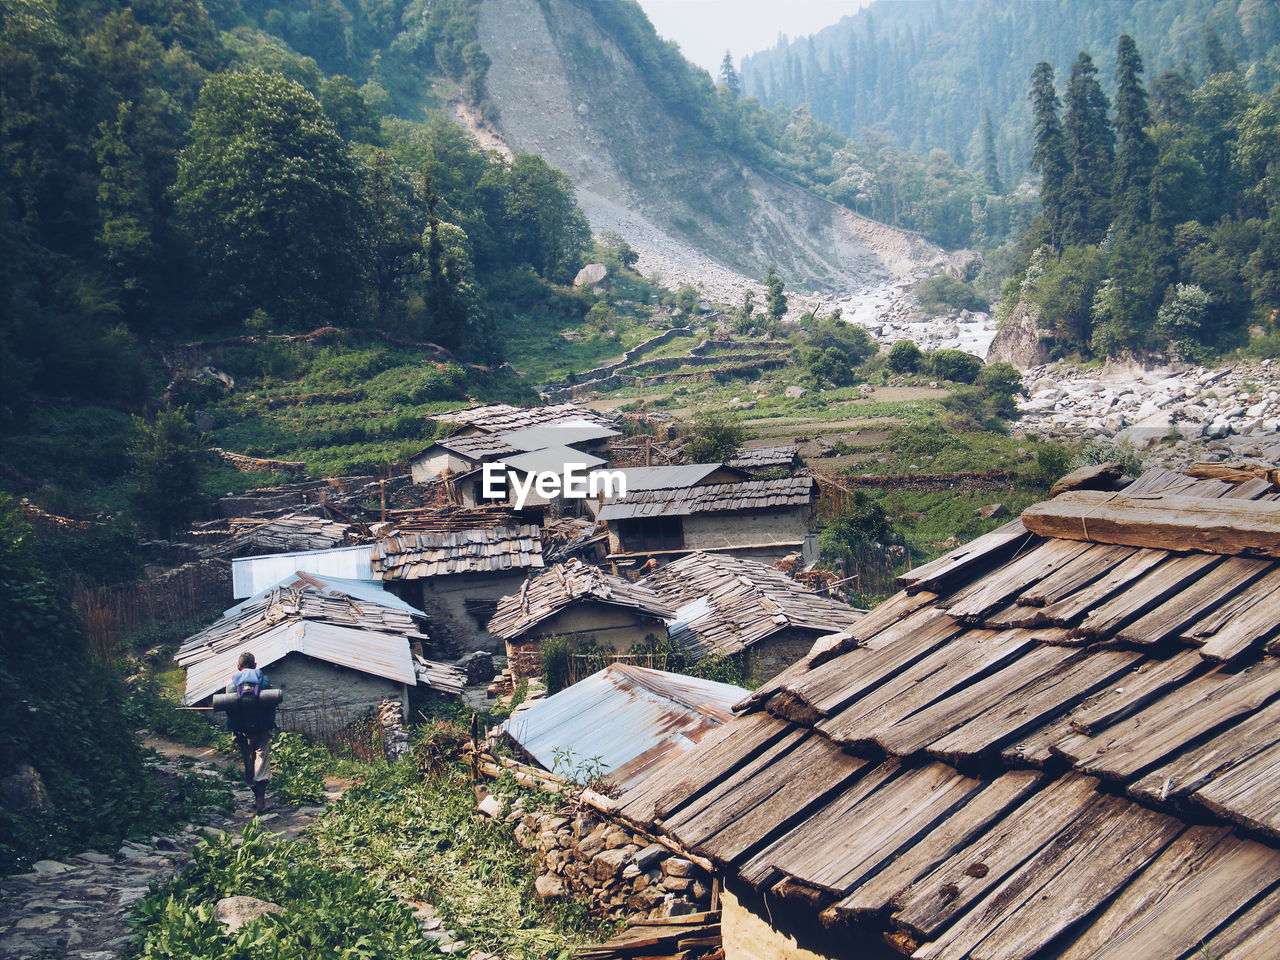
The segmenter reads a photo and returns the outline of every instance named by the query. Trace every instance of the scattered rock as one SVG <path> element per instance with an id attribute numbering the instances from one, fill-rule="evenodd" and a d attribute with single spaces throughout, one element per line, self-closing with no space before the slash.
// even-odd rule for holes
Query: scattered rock
<path id="1" fill-rule="evenodd" d="M 797 399 L 803 397 L 806 393 L 806 389 L 798 385 L 791 385 L 786 388 L 784 392 L 784 397 L 791 399 Z"/>
<path id="2" fill-rule="evenodd" d="M 1001 503 L 995 503 L 982 506 L 977 509 L 978 515 L 988 519 L 1007 516 L 1009 512 L 1007 508 Z"/>
<path id="3" fill-rule="evenodd" d="M 249 896 L 233 896 L 219 900 L 215 906 L 215 917 L 227 927 L 228 931 L 233 933 L 260 917 L 270 914 L 282 914 L 285 908 L 277 904 Z"/>
<path id="4" fill-rule="evenodd" d="M 49 860 L 41 860 L 33 864 L 32 869 L 33 872 L 41 875 L 54 875 L 63 873 L 73 869 L 68 865 L 59 861 Z"/>
<path id="5" fill-rule="evenodd" d="M 502 800 L 491 794 L 484 797 L 478 805 L 478 810 L 483 814 L 492 818 L 497 819 L 501 818 L 504 812 L 505 808 Z"/>
<path id="6" fill-rule="evenodd" d="M 1068 491 L 1081 489 L 1098 490 L 1109 489 L 1119 480 L 1123 473 L 1123 468 L 1117 461 L 1100 464 L 1089 464 L 1072 471 L 1059 479 L 1052 487 L 1049 494 L 1051 498 Z"/>
<path id="7" fill-rule="evenodd" d="M 536 877 L 534 886 L 537 896 L 542 899 L 551 899 L 564 896 L 566 891 L 562 879 L 552 874 L 543 874 Z"/>

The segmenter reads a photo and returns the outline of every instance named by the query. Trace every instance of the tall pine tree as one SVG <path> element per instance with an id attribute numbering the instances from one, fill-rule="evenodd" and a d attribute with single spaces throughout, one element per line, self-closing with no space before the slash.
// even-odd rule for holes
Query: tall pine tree
<path id="1" fill-rule="evenodd" d="M 1150 213 L 1150 183 L 1156 159 L 1156 147 L 1148 131 L 1151 121 L 1146 92 L 1141 81 L 1143 63 L 1133 39 L 1126 34 L 1119 38 L 1117 57 L 1117 82 L 1115 126 L 1118 143 L 1116 153 L 1114 192 L 1117 224 L 1130 229 L 1148 220 Z"/>
<path id="2" fill-rule="evenodd" d="M 1034 144 L 1031 168 L 1041 174 L 1041 202 L 1050 242 L 1056 247 L 1061 247 L 1066 215 L 1066 199 L 1070 175 L 1070 166 L 1067 159 L 1063 132 L 1058 112 L 1060 103 L 1055 89 L 1053 68 L 1048 62 L 1039 62 L 1033 70 L 1030 97 L 1033 108 L 1033 130 Z"/>
<path id="3" fill-rule="evenodd" d="M 999 195 L 1004 193 L 1003 184 L 999 173 L 994 130 L 989 109 L 984 115 L 984 121 L 982 133 L 983 141 L 983 172 L 985 185 L 989 193 Z"/>
<path id="4" fill-rule="evenodd" d="M 1097 242 L 1105 234 L 1111 219 L 1111 177 L 1114 160 L 1114 135 L 1108 119 L 1109 103 L 1096 77 L 1097 71 L 1092 59 L 1087 53 L 1081 52 L 1074 64 L 1067 90 L 1064 129 L 1067 157 L 1071 169 L 1067 189 L 1063 245 Z"/>
<path id="5" fill-rule="evenodd" d="M 742 90 L 741 81 L 734 64 L 731 52 L 726 50 L 719 72 L 720 81 L 731 96 L 735 98 L 740 97 Z"/>

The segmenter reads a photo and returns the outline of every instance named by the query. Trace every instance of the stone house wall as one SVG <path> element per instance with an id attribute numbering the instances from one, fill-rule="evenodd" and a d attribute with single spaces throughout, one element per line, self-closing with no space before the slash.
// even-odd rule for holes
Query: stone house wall
<path id="1" fill-rule="evenodd" d="M 661 637 L 666 635 L 666 626 L 663 620 L 609 604 L 593 603 L 579 603 L 540 623 L 531 631 L 507 642 L 506 648 L 509 664 L 515 669 L 517 677 L 534 676 L 541 672 L 539 652 L 542 638 L 560 636 L 580 641 L 595 640 L 602 646 L 620 653 L 627 653 L 632 646 L 650 635 Z"/>
<path id="2" fill-rule="evenodd" d="M 407 711 L 407 691 L 404 685 L 395 681 L 332 664 L 297 653 L 290 653 L 284 659 L 263 667 L 271 685 L 284 691 L 284 698 L 276 717 L 279 729 L 317 733 L 326 730 L 335 731 L 378 709 L 383 700 L 390 699 L 401 702 Z"/>
<path id="3" fill-rule="evenodd" d="M 810 630 L 787 629 L 759 641 L 748 648 L 743 655 L 743 675 L 753 688 L 772 678 L 807 654 L 820 633 Z"/>
<path id="4" fill-rule="evenodd" d="M 516 841 L 540 857 L 535 889 L 541 899 L 573 898 L 587 903 L 593 915 L 617 919 L 659 918 L 697 913 L 710 909 L 712 878 L 706 871 L 643 834 L 614 822 L 585 805 L 573 813 L 525 813 L 517 807 L 507 818 L 514 826 Z"/>

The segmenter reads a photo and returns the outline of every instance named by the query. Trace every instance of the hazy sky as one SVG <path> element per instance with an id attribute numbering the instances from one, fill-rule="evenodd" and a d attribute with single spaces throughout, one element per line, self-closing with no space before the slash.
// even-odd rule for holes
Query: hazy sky
<path id="1" fill-rule="evenodd" d="M 780 32 L 794 38 L 814 33 L 869 4 L 872 0 L 638 0 L 660 35 L 679 44 L 685 56 L 715 76 L 726 49 L 731 51 L 737 63 L 743 56 L 774 45 Z"/>

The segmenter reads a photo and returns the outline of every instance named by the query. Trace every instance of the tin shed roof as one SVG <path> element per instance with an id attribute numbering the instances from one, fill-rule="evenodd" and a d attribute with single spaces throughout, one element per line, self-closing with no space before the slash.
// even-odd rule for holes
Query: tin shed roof
<path id="1" fill-rule="evenodd" d="M 507 721 L 501 728 L 544 768 L 579 776 L 590 773 L 595 766 L 624 792 L 638 783 L 663 762 L 692 748 L 703 736 L 731 718 L 731 706 L 747 692 L 737 686 L 624 664 L 615 664 L 535 704 Z"/>

